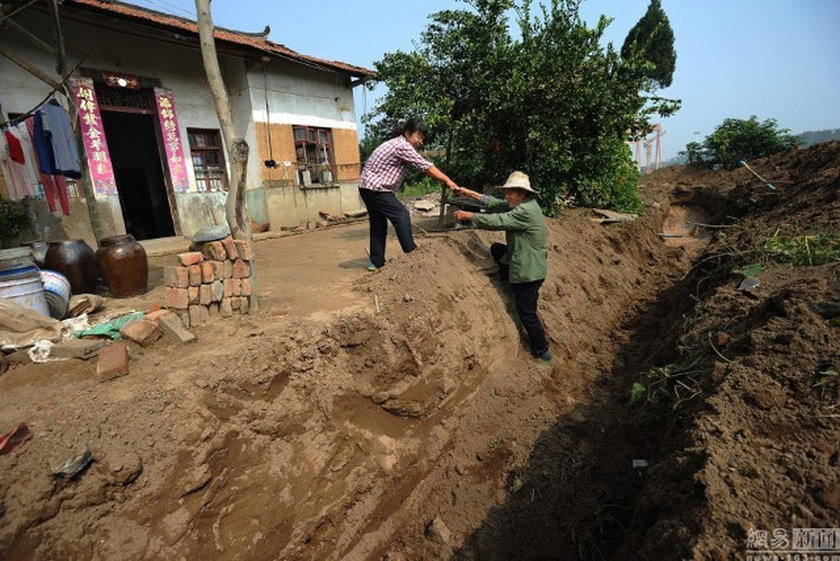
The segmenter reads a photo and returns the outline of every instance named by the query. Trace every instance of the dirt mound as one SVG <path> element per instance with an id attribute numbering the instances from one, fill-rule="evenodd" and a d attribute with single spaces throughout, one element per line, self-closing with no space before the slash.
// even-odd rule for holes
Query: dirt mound
<path id="1" fill-rule="evenodd" d="M 541 291 L 540 310 L 556 359 L 549 367 L 532 360 L 516 325 L 510 289 L 498 281 L 487 249 L 501 234 L 466 230 L 420 237 L 417 252 L 395 258 L 376 274 L 359 273 L 353 288 L 334 293 L 324 296 L 336 309 L 303 317 L 285 313 L 282 285 L 274 286 L 260 313 L 199 331 L 196 346 L 132 347 L 131 375 L 109 383 L 98 383 L 89 364 L 54 363 L 16 368 L 0 378 L 0 423 L 6 427 L 27 419 L 35 435 L 20 454 L 0 457 L 0 555 L 5 559 L 390 559 L 722 559 L 743 552 L 750 529 L 784 527 L 832 527 L 838 512 L 838 384 L 829 372 L 840 365 L 837 331 L 825 316 L 840 299 L 837 263 L 801 268 L 776 264 L 758 275 L 761 287 L 749 293 L 737 290 L 741 277 L 731 271 L 767 255 L 766 239 L 812 235 L 838 227 L 837 172 L 840 146 L 836 143 L 782 154 L 750 165 L 779 187 L 771 193 L 745 169 L 723 172 L 669 169 L 645 178 L 648 213 L 636 222 L 607 226 L 595 225 L 582 210 L 548 222 L 549 275 Z M 50 475 L 51 469 L 81 452 L 89 440 L 94 462 L 71 481 Z M 366 233 L 353 231 L 344 247 L 330 237 L 350 268 Z M 706 239 L 711 244 L 665 244 L 672 226 L 683 236 Z M 289 282 L 266 255 L 260 262 L 263 277 Z M 294 238 L 295 254 L 308 258 L 307 235 Z M 632 383 L 644 384 L 644 398 L 631 404 Z M 317 279 L 306 279 L 317 295 Z"/>

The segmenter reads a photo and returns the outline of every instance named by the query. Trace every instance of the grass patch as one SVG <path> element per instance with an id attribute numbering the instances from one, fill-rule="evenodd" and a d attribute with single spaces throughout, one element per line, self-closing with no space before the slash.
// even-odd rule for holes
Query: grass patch
<path id="1" fill-rule="evenodd" d="M 420 197 L 432 193 L 439 193 L 441 189 L 441 183 L 429 177 L 422 177 L 419 181 L 408 184 L 404 184 L 402 188 L 396 193 L 397 198 L 400 199 L 415 197 Z"/>
<path id="2" fill-rule="evenodd" d="M 780 264 L 790 264 L 794 266 L 817 266 L 840 261 L 840 236 L 836 235 L 820 234 L 780 235 L 778 230 L 772 237 L 767 239 L 758 251 L 766 260 Z"/>

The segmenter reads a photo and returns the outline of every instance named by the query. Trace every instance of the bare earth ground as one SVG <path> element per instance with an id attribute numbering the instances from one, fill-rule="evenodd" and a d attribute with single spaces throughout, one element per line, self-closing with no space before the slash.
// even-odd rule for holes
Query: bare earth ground
<path id="1" fill-rule="evenodd" d="M 839 329 L 813 311 L 814 302 L 840 301 L 839 264 L 797 268 L 778 265 L 760 274 L 761 288 L 752 296 L 739 291 L 731 267 L 744 264 L 746 250 L 777 231 L 812 228 L 838 233 L 840 145 L 834 143 L 750 163 L 781 184 L 778 193 L 769 193 L 744 170 L 712 173 L 669 169 L 646 178 L 647 213 L 633 223 L 600 227 L 579 210 L 549 221 L 550 272 L 541 292 L 541 312 L 556 356 L 551 366 L 530 359 L 514 321 L 510 293 L 495 277 L 486 247 L 501 235 L 470 230 L 418 237 L 419 251 L 401 256 L 391 240 L 388 266 L 373 275 L 366 272 L 367 223 L 257 243 L 260 312 L 197 328 L 198 343 L 185 347 L 162 341 L 147 349 L 132 346 L 131 375 L 103 384 L 95 380 L 95 363 L 76 361 L 16 367 L 0 377 L 0 431 L 27 420 L 35 434 L 18 455 L 0 456 L 0 556 L 4 559 L 424 559 L 730 559 L 745 553 L 747 533 L 755 528 L 833 527 L 840 518 L 838 381 L 815 388 L 815 371 L 840 365 Z M 74 480 L 55 479 L 49 472 L 90 442 L 94 463 Z M 638 380 L 663 399 L 630 405 L 629 387 Z M 711 233 L 685 221 L 737 225 Z M 679 375 L 668 379 L 649 377 L 656 367 Z M 158 286 L 134 305 L 161 299 Z M 633 459 L 645 459 L 651 467 L 633 469 Z M 661 239 L 662 232 L 697 236 Z M 153 258 L 157 268 L 173 258 Z"/>

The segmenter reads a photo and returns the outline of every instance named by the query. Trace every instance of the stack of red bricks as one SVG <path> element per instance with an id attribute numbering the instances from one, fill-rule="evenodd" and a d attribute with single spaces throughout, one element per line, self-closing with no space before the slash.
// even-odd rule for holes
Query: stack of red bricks
<path id="1" fill-rule="evenodd" d="M 250 275 L 251 269 L 252 249 L 248 240 L 238 240 L 228 237 L 222 240 L 193 245 L 194 251 L 177 254 L 179 266 L 164 267 L 164 279 L 166 287 L 165 307 L 177 313 L 187 328 L 200 325 L 215 317 L 229 317 L 237 313 L 249 313 L 252 294 Z"/>

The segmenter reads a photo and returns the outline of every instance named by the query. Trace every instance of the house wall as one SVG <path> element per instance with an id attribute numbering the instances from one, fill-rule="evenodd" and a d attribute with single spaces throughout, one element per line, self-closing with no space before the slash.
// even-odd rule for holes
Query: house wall
<path id="1" fill-rule="evenodd" d="M 265 129 L 267 120 L 271 123 L 272 153 L 277 162 L 295 161 L 291 125 L 298 124 L 333 128 L 336 162 L 339 166 L 339 181 L 352 181 L 358 178 L 359 155 L 352 94 L 347 77 L 282 61 L 268 63 L 266 69 L 271 113 L 266 119 L 264 78 L 261 64 L 248 72 L 244 58 L 220 54 L 222 71 L 229 93 L 237 135 L 245 138 L 251 148 L 248 166 L 246 199 L 248 211 L 259 221 L 282 225 L 293 217 L 315 220 L 319 210 L 336 212 L 343 208 L 353 210 L 361 206 L 354 189 L 332 188 L 313 195 L 268 194 L 279 188 L 283 167 L 271 171 L 262 164 L 268 157 Z M 207 86 L 199 48 L 182 45 L 172 40 L 170 34 L 160 32 L 161 41 L 114 30 L 108 18 L 97 16 L 98 22 L 82 22 L 67 18 L 62 19 L 69 68 L 82 61 L 82 67 L 125 73 L 158 80 L 161 86 L 172 91 L 185 158 L 189 159 L 187 128 L 220 129 L 214 103 Z M 224 220 L 225 193 L 197 192 L 193 168 L 188 161 L 189 191 L 171 195 L 176 233 L 189 236 L 201 227 Z M 28 112 L 46 96 L 50 87 L 4 58 L 0 56 L 0 102 L 6 114 Z M 0 44 L 35 65 L 49 75 L 55 76 L 53 57 L 30 43 L 15 30 L 8 28 L 0 36 Z M 125 232 L 118 197 L 96 194 L 93 203 L 106 236 Z M 16 21 L 49 43 L 53 34 L 47 15 L 29 10 L 16 17 Z M 63 219 L 74 232 L 81 230 L 77 220 L 88 220 L 82 213 Z M 228 161 L 228 178 L 233 179 Z"/>

